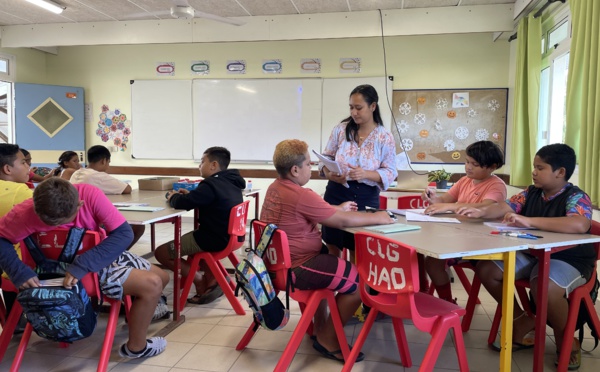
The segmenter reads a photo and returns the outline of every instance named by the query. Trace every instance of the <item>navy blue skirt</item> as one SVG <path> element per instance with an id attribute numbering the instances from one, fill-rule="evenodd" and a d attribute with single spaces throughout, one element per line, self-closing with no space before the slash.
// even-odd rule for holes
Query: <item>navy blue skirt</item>
<path id="1" fill-rule="evenodd" d="M 349 189 L 336 182 L 329 181 L 326 187 L 324 198 L 325 201 L 332 205 L 339 205 L 347 201 L 353 201 L 357 203 L 359 211 L 364 210 L 366 206 L 374 208 L 379 208 L 379 188 L 376 186 L 371 186 L 355 181 L 348 181 Z M 322 226 L 322 237 L 325 242 L 336 246 L 340 249 L 346 248 L 354 251 L 354 235 L 338 229 Z"/>

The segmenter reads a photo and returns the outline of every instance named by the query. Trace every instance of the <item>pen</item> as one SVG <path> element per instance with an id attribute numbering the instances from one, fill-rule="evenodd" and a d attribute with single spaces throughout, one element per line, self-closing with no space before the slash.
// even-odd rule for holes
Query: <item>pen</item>
<path id="1" fill-rule="evenodd" d="M 539 238 L 544 238 L 541 236 L 539 236 L 526 233 L 521 233 L 510 231 L 492 231 L 491 234 L 498 235 L 508 236 L 513 237 L 529 239 L 535 240 Z"/>

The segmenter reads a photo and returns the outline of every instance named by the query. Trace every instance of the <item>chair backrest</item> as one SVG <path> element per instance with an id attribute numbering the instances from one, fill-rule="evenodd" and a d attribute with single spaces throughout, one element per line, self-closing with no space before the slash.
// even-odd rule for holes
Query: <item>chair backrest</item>
<path id="1" fill-rule="evenodd" d="M 57 259 L 60 255 L 69 233 L 69 228 L 56 228 L 46 232 L 33 233 L 32 238 L 37 244 L 44 256 L 51 259 Z M 79 255 L 96 246 L 101 242 L 100 234 L 96 231 L 87 230 L 82 240 L 81 245 L 77 253 Z M 98 282 L 96 278 L 96 273 L 90 273 L 93 275 L 86 275 L 81 280 L 89 296 L 99 295 L 99 291 Z"/>
<path id="2" fill-rule="evenodd" d="M 264 254 L 263 259 L 271 277 L 272 282 L 275 288 L 280 291 L 286 291 L 287 275 L 288 269 L 291 268 L 291 260 L 288 241 L 286 233 L 283 230 L 277 229 L 273 235 L 271 241 Z M 252 223 L 252 227 L 254 234 L 254 245 L 256 246 L 267 224 L 261 221 L 255 220 Z"/>
<path id="3" fill-rule="evenodd" d="M 387 196 L 381 195 L 379 195 L 379 209 L 387 209 L 388 200 Z"/>
<path id="4" fill-rule="evenodd" d="M 430 204 L 427 202 L 422 200 L 420 195 L 408 195 L 404 196 L 400 196 L 398 199 L 398 209 L 420 209 L 425 208 Z"/>
<path id="5" fill-rule="evenodd" d="M 410 246 L 394 241 L 388 239 L 382 236 L 363 232 L 355 233 L 356 257 L 357 267 L 360 278 L 364 280 L 368 286 L 381 293 L 392 293 L 410 295 L 418 290 L 418 265 L 416 251 Z"/>
<path id="6" fill-rule="evenodd" d="M 250 201 L 245 201 L 233 207 L 230 212 L 228 231 L 230 238 L 228 248 L 235 250 L 241 247 L 245 240 L 247 219 L 248 213 L 248 208 Z M 225 249 L 226 251 L 229 249 Z"/>

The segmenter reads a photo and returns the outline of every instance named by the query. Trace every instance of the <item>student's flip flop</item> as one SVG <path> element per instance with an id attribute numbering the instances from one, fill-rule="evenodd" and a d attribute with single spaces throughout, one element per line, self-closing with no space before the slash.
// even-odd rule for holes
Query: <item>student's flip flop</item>
<path id="1" fill-rule="evenodd" d="M 340 358 L 335 355 L 342 355 L 342 354 L 341 350 L 331 351 L 329 351 L 317 341 L 316 337 L 315 336 L 313 344 L 313 348 L 320 353 L 325 357 L 329 359 L 332 359 L 343 363 L 346 361 L 342 358 L 344 357 Z M 356 362 L 360 362 L 360 361 L 364 360 L 364 353 L 360 352 L 359 353 L 356 359 Z M 350 347 L 350 351 L 352 349 L 351 345 Z"/>
<path id="2" fill-rule="evenodd" d="M 201 295 L 196 294 L 196 295 L 188 299 L 187 298 L 187 302 L 193 304 L 207 304 L 212 302 L 224 295 L 223 291 L 218 284 L 216 284 L 208 288 L 208 291 Z"/>
<path id="3" fill-rule="evenodd" d="M 580 368 L 581 364 L 581 347 L 577 339 L 575 339 L 575 341 L 578 345 L 580 347 L 576 350 L 572 350 L 570 354 L 568 366 L 569 371 L 573 370 L 577 370 Z M 555 361 L 555 366 L 559 366 L 558 365 L 560 355 L 557 351 L 557 353 Z"/>

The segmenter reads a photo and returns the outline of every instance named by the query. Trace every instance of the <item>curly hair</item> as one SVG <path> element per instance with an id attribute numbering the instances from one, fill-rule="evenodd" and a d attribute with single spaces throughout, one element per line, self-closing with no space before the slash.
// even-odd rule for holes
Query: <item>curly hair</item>
<path id="1" fill-rule="evenodd" d="M 42 221 L 48 225 L 53 226 L 58 226 L 67 222 L 69 218 L 73 217 L 77 211 L 79 204 L 79 195 L 77 190 L 69 181 L 56 177 L 52 177 L 38 184 L 33 193 L 34 208 L 35 212 Z"/>

